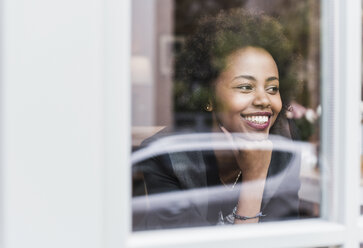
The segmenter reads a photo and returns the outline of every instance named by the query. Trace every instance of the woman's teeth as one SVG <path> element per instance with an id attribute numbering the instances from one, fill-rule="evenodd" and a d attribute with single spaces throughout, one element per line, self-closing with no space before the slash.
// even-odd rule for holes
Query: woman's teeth
<path id="1" fill-rule="evenodd" d="M 247 121 L 259 124 L 264 124 L 268 122 L 268 116 L 246 116 L 244 117 Z"/>

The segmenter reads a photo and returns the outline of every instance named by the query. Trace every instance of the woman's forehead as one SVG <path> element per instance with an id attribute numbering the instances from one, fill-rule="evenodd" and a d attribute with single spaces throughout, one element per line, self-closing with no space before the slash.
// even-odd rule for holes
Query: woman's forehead
<path id="1" fill-rule="evenodd" d="M 234 52 L 229 56 L 227 57 L 226 66 L 224 71 L 235 73 L 247 73 L 270 74 L 278 77 L 278 69 L 275 61 L 271 55 L 265 50 L 261 48 L 250 47 L 246 47 L 238 50 Z"/>

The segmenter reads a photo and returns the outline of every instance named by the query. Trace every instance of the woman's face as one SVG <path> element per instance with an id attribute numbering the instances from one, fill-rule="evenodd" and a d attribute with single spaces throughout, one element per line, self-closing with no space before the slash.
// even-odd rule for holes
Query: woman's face
<path id="1" fill-rule="evenodd" d="M 265 49 L 254 47 L 246 47 L 232 53 L 227 58 L 225 68 L 215 82 L 215 98 L 214 105 L 212 104 L 216 124 L 221 125 L 230 132 L 247 133 L 256 133 L 263 134 L 263 137 L 267 137 L 270 129 L 274 123 L 281 109 L 282 105 L 279 89 L 279 75 L 277 66 L 271 55 Z"/>

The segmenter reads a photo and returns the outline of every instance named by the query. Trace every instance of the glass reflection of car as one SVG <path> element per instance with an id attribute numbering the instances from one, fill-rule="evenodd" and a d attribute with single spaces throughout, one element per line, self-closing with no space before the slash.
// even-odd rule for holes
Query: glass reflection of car
<path id="1" fill-rule="evenodd" d="M 189 152 L 207 152 L 219 150 L 238 150 L 271 149 L 271 143 L 273 152 L 286 154 L 289 158 L 288 163 L 283 169 L 270 177 L 265 186 L 264 197 L 268 198 L 275 194 L 288 195 L 300 188 L 300 180 L 286 181 L 286 175 L 289 173 L 300 173 L 301 167 L 314 167 L 317 161 L 315 148 L 311 143 L 294 141 L 279 136 L 269 135 L 269 142 L 258 142 L 250 140 L 250 137 L 246 137 L 240 134 L 233 134 L 232 141 L 222 133 L 195 133 L 193 134 L 179 134 L 162 137 L 149 143 L 149 144 L 140 148 L 132 153 L 131 159 L 133 167 L 133 198 L 132 202 L 133 218 L 133 230 L 141 230 L 210 225 L 210 223 L 201 221 L 187 225 L 189 226 L 175 224 L 171 225 L 149 225 L 148 220 L 149 216 L 165 214 L 169 216 L 174 214 L 178 216 L 178 211 L 183 211 L 191 208 L 200 213 L 206 212 L 206 201 L 210 205 L 231 201 L 231 198 L 236 198 L 237 190 L 232 190 L 227 185 L 204 186 L 197 183 L 196 186 L 186 190 L 172 191 L 153 194 L 149 194 L 144 181 L 143 174 L 147 169 L 148 164 L 143 162 L 159 156 L 177 154 Z M 281 200 L 280 205 L 283 213 L 279 214 L 278 220 L 289 219 L 289 202 Z M 202 169 L 195 166 L 192 168 L 188 167 L 188 161 L 185 161 L 185 167 L 187 171 L 179 171 L 187 176 L 193 173 L 201 173 Z M 247 183 L 243 183 L 243 187 L 253 190 L 255 181 Z M 226 215 L 224 218 L 231 217 Z M 263 217 L 268 219 L 268 212 L 267 217 Z"/>

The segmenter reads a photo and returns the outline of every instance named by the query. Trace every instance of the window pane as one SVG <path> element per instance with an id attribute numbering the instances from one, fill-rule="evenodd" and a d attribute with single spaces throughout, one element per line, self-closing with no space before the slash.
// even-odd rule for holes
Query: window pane
<path id="1" fill-rule="evenodd" d="M 211 0 L 205 1 L 133 0 L 132 55 L 132 92 L 133 230 L 142 230 L 257 222 L 320 217 L 321 187 L 318 160 L 320 105 L 320 30 L 319 1 L 285 1 Z"/>

